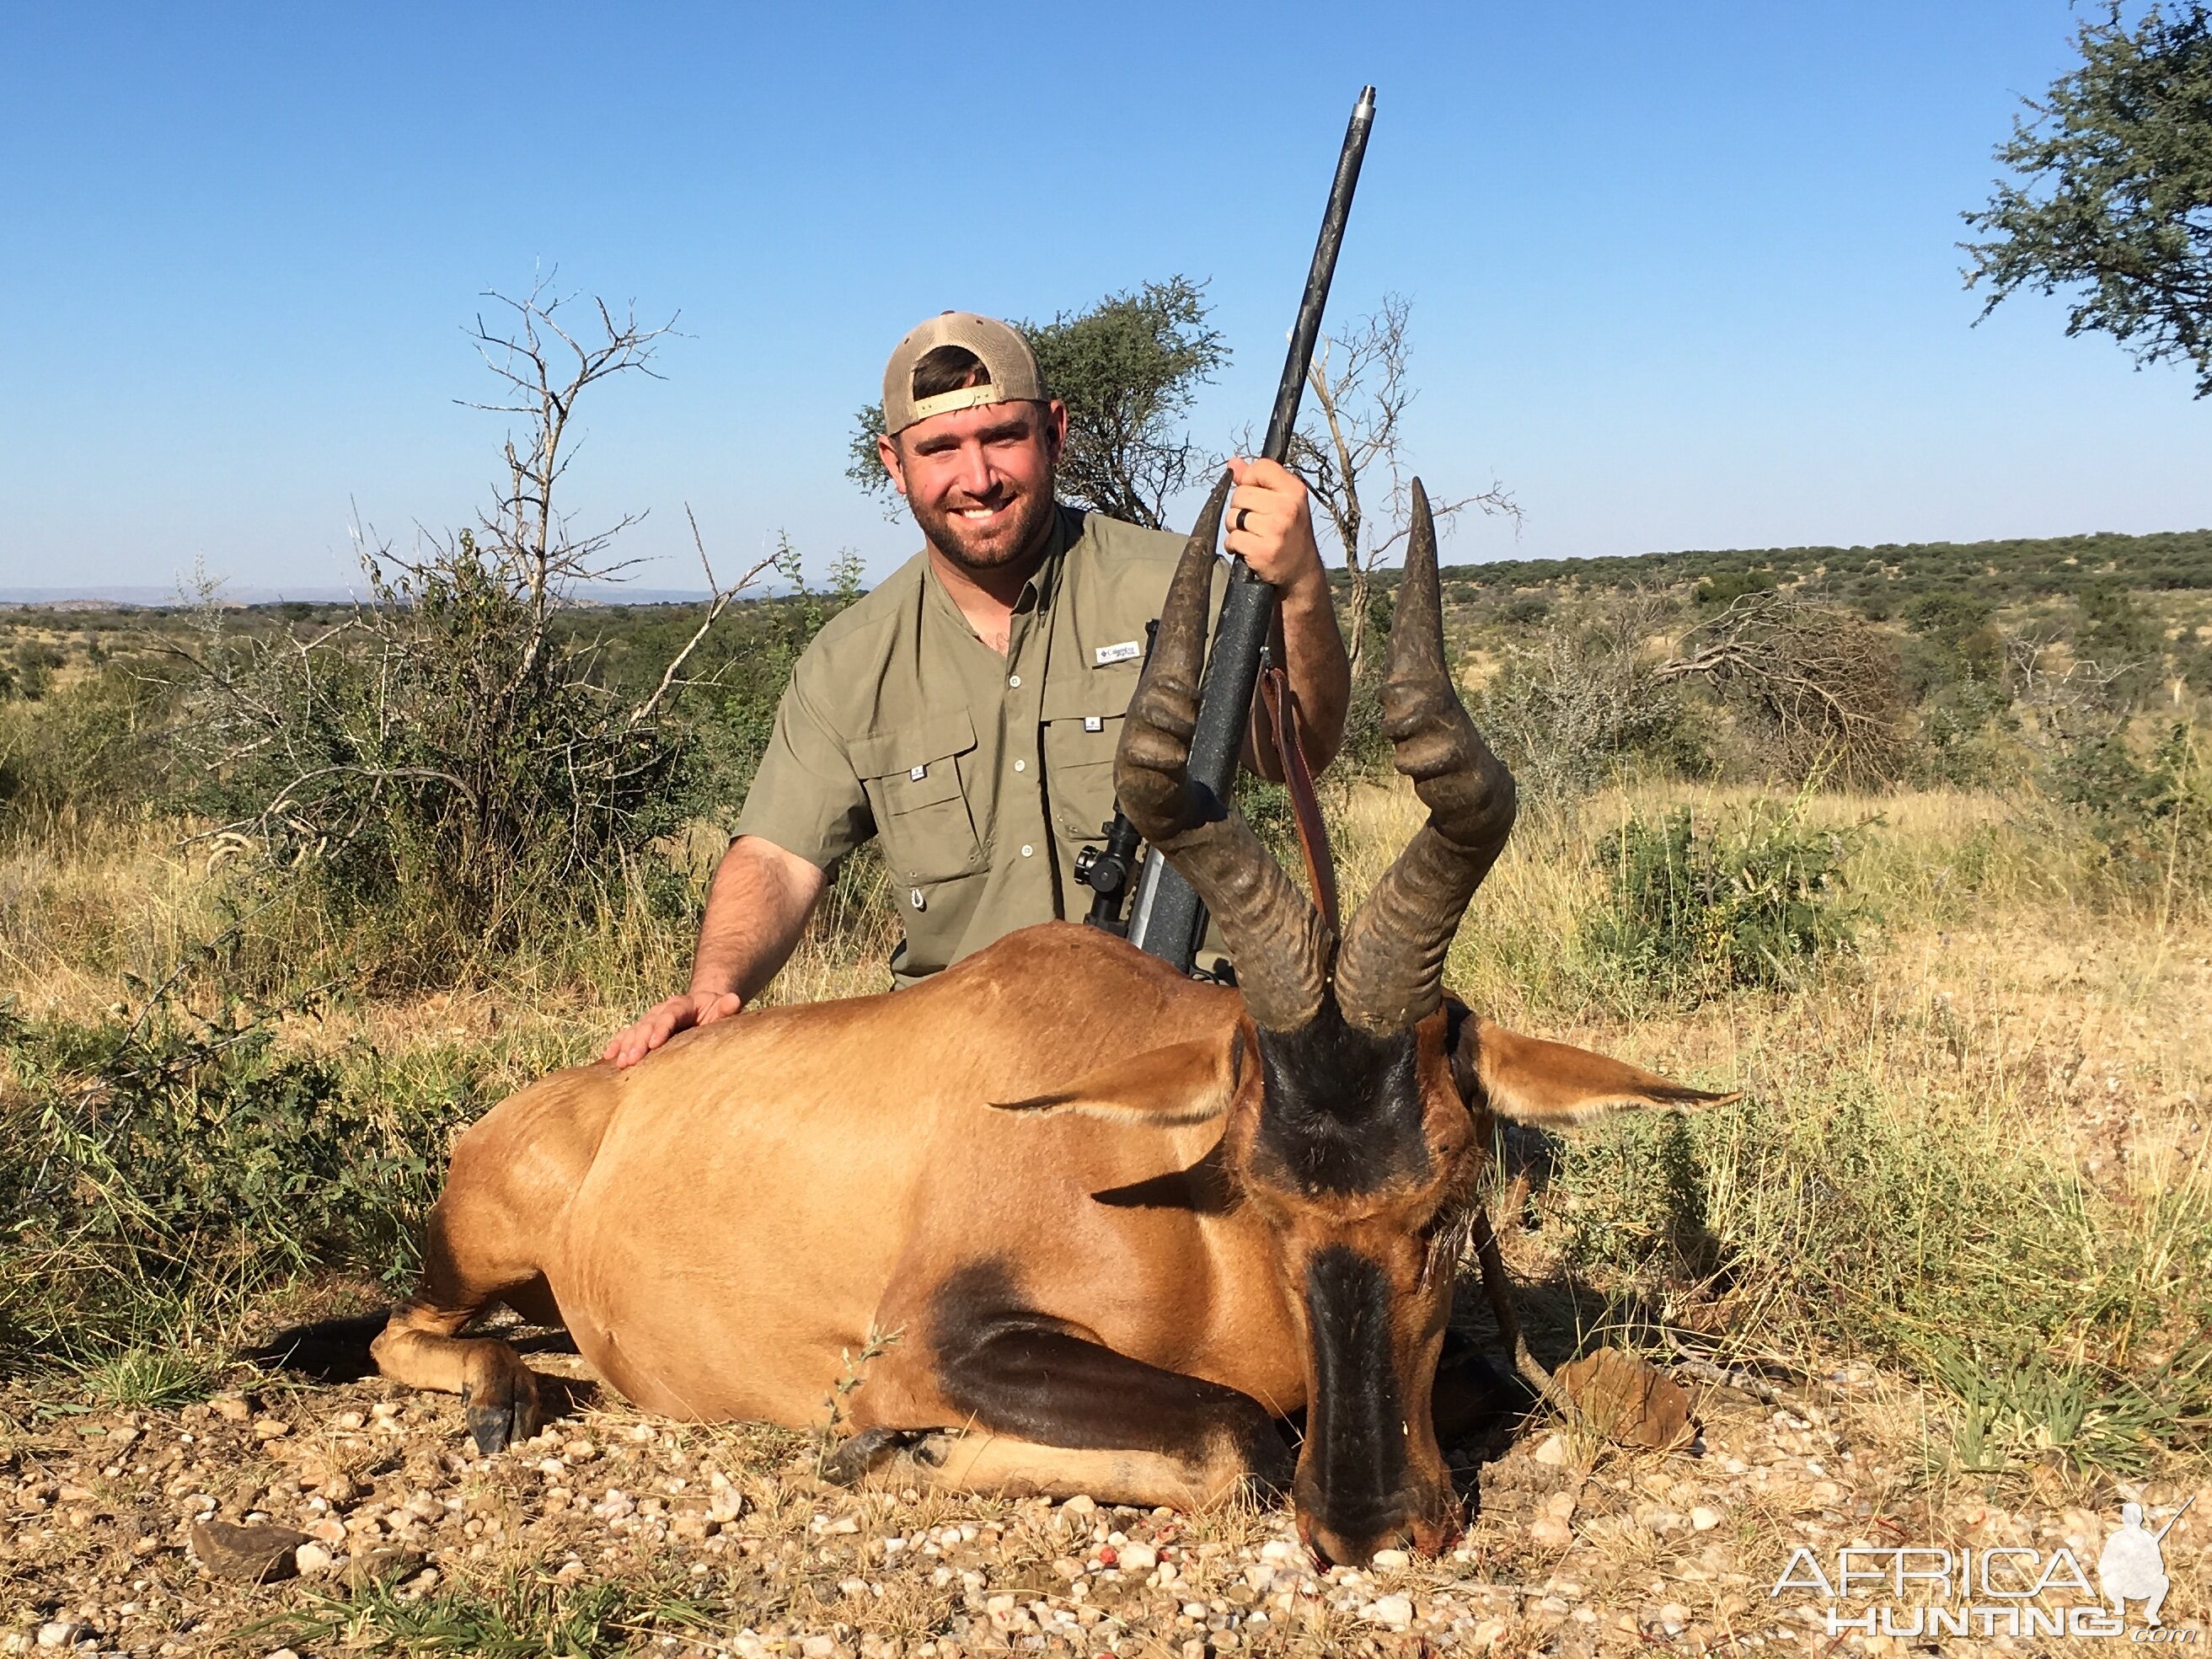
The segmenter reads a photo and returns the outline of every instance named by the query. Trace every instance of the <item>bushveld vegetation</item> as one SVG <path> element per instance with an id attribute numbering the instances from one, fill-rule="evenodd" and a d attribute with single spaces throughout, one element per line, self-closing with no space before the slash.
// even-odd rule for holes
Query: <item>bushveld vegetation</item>
<path id="1" fill-rule="evenodd" d="M 1897 1479 L 1931 1514 L 1964 1486 L 2105 1508 L 2112 1481 L 2201 1481 L 2212 1442 L 2212 1186 L 2203 1109 L 2212 1020 L 2212 803 L 2200 672 L 2212 610 L 2198 588 L 2140 586 L 2124 547 L 2082 577 L 2054 547 L 2049 584 L 2026 564 L 2012 597 L 1931 581 L 1856 611 L 1806 576 L 1765 581 L 1765 556 L 1649 562 L 1631 583 L 1454 571 L 1449 629 L 1467 698 L 1524 781 L 1524 818 L 1455 944 L 1449 983 L 1502 1023 L 1595 1046 L 1747 1098 L 1689 1119 L 1633 1118 L 1566 1137 L 1506 1133 L 1491 1200 L 1546 1357 L 1607 1343 L 1815 1389 L 1846 1370 L 1881 1377 Z M 374 1309 L 404 1282 L 452 1135 L 514 1085 L 592 1054 L 610 1028 L 684 978 L 702 883 L 734 817 L 790 661 L 857 586 L 848 562 L 780 597 L 732 599 L 644 730 L 628 720 L 699 629 L 695 608 L 530 605 L 474 537 L 442 550 L 428 605 L 9 613 L 0 653 L 26 666 L 0 718 L 0 1413 L 31 1435 L 75 1413 L 174 1408 L 234 1379 L 240 1349 L 290 1321 Z M 550 1578 L 509 1562 L 490 1578 L 319 1601 L 270 1639 L 316 1639 L 317 1619 L 404 1651 L 483 1641 L 514 1652 L 597 1651 L 695 1621 L 672 1580 Z M 896 925 L 878 865 L 850 860 L 772 1000 L 878 991 Z M 1419 807 L 1388 769 L 1368 684 L 1325 795 L 1349 902 L 1411 832 Z M 499 743 L 446 705 L 452 665 L 538 632 L 556 673 Z M 421 716 L 323 781 L 311 815 L 266 810 L 312 756 L 358 739 L 366 685 L 402 651 L 422 665 Z M 489 754 L 520 878 L 503 894 L 434 867 L 463 779 Z M 249 691 L 289 756 L 288 772 L 236 741 L 237 700 Z M 579 836 L 577 805 L 630 764 L 636 789 Z M 1263 836 L 1290 833 L 1278 790 L 1246 789 Z M 570 766 L 580 747 L 617 761 L 581 796 Z M 1849 648 L 1804 654 L 1776 647 L 1822 628 Z M 747 1486 L 772 1527 L 777 1476 Z M 794 1632 L 845 1613 L 780 1613 Z M 295 676 L 318 650 L 313 698 Z"/>
<path id="2" fill-rule="evenodd" d="M 1459 568 L 1450 628 L 1470 700 L 1525 781 L 1530 810 L 1463 933 L 1457 981 L 1480 1006 L 1546 1030 L 1588 1028 L 1751 1091 L 1747 1105 L 1686 1122 L 1649 1121 L 1543 1149 L 1525 1216 L 1654 1340 L 1682 1340 L 1665 1310 L 1694 1303 L 1714 1340 L 1799 1359 L 1831 1344 L 1900 1364 L 1942 1398 L 1969 1462 L 2038 1432 L 1999 1381 L 2032 1375 L 2090 1401 L 2081 1423 L 2041 1426 L 2069 1456 L 2122 1468 L 2197 1447 L 2212 1417 L 2212 1369 L 2188 1343 L 2212 1269 L 2195 1061 L 2160 1049 L 2140 1079 L 2094 1054 L 2021 1053 L 2005 998 L 2027 1000 L 2054 949 L 2102 962 L 2115 1009 L 2166 1012 L 2202 963 L 2212 884 L 2212 794 L 2198 693 L 2212 610 L 2193 587 L 2137 586 L 2131 547 L 2084 571 L 2070 542 L 2014 560 L 2011 586 L 1886 576 L 1881 604 L 1856 611 L 1808 574 L 1758 588 L 1766 556 L 1645 561 L 1634 581 Z M 0 1344 L 10 1369 L 129 1391 L 147 1353 L 206 1357 L 304 1298 L 396 1285 L 453 1130 L 519 1081 L 592 1051 L 607 1028 L 682 976 L 701 884 L 742 796 L 789 662 L 854 585 L 734 603 L 690 655 L 686 696 L 644 732 L 628 721 L 698 622 L 682 608 L 568 605 L 544 613 L 544 656 L 567 665 L 501 750 L 495 840 L 458 841 L 453 787 L 490 743 L 437 677 L 453 663 L 507 665 L 532 629 L 526 586 L 459 541 L 415 590 L 367 614 L 313 608 L 13 614 L 4 649 L 20 673 L 0 715 L 0 927 L 7 984 Z M 1754 653 L 1732 676 L 1684 672 L 1746 614 L 1856 638 L 1796 694 L 1875 709 L 1878 732 L 1777 720 Z M 853 860 L 777 998 L 876 990 L 892 925 L 873 865 Z M 441 775 L 411 798 L 353 757 L 287 795 L 309 735 L 329 754 L 392 660 L 401 617 L 440 720 L 390 732 L 398 765 Z M 1350 890 L 1406 831 L 1412 806 L 1358 730 L 1329 790 Z M 277 743 L 241 743 L 229 726 L 245 689 Z M 307 689 L 296 665 L 342 636 L 356 643 Z M 598 795 L 580 805 L 576 754 L 595 744 Z M 2051 1073 L 2113 1066 L 2104 1096 Z M 2112 1134 L 2128 1141 L 2091 1170 L 2075 1154 Z M 1264 791 L 1250 803 L 1264 830 L 1282 832 Z"/>

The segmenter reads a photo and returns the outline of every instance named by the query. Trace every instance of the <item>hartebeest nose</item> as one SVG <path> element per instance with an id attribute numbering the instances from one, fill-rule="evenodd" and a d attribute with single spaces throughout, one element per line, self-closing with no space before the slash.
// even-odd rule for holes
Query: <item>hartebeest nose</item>
<path id="1" fill-rule="evenodd" d="M 1413 1503 L 1394 1506 L 1392 1513 L 1359 1516 L 1339 1516 L 1328 1520 L 1303 1504 L 1297 1508 L 1297 1522 L 1300 1539 L 1323 1565 L 1364 1568 L 1381 1549 L 1407 1549 L 1432 1558 L 1449 1548 L 1464 1529 L 1464 1515 L 1456 1500 L 1447 1496 L 1432 1516 L 1424 1516 Z"/>

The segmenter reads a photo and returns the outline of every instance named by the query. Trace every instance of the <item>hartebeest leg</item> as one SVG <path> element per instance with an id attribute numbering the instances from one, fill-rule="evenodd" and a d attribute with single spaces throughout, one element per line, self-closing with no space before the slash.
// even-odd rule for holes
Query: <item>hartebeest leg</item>
<path id="1" fill-rule="evenodd" d="M 870 1429 L 846 1442 L 824 1472 L 842 1484 L 866 1483 L 891 1488 L 912 1486 L 1016 1497 L 1087 1495 L 1109 1504 L 1198 1510 L 1244 1495 L 1267 1495 L 1289 1482 L 1288 1468 L 1264 1480 L 1236 1458 L 1194 1458 L 1172 1453 L 1122 1449 L 1085 1449 L 1049 1445 L 979 1429 L 910 1432 Z"/>
<path id="2" fill-rule="evenodd" d="M 462 1395 L 471 1434 L 486 1456 L 538 1431 L 543 1415 L 534 1376 L 503 1341 L 458 1335 L 481 1312 L 501 1301 L 538 1323 L 560 1323 L 560 1311 L 543 1272 L 549 1237 L 589 1167 L 614 1099 L 605 1068 L 557 1073 L 504 1102 L 469 1129 L 455 1145 L 447 1187 L 428 1220 L 423 1274 L 414 1297 L 396 1311 L 371 1350 L 382 1374 L 405 1385 Z"/>
<path id="3" fill-rule="evenodd" d="M 1527 1346 L 1511 1298 L 1511 1288 L 1496 1235 L 1485 1209 L 1476 1206 L 1472 1231 L 1484 1287 L 1501 1336 L 1511 1353 L 1516 1370 L 1543 1401 L 1559 1406 L 1563 1399 L 1554 1377 L 1534 1358 Z"/>
<path id="4" fill-rule="evenodd" d="M 471 1249 L 447 1212 L 454 1194 L 450 1191 L 433 1212 L 428 1227 L 424 1273 L 414 1297 L 395 1311 L 370 1350 L 382 1375 L 404 1385 L 462 1395 L 468 1428 L 480 1452 L 488 1456 L 537 1433 L 543 1418 L 535 1379 L 510 1346 L 495 1338 L 465 1338 L 457 1334 L 488 1307 L 500 1301 L 550 1302 L 534 1263 L 499 1260 Z"/>
<path id="5" fill-rule="evenodd" d="M 1244 1492 L 1287 1488 L 1294 1462 L 1271 1416 L 1258 1402 L 1235 1389 L 1133 1359 L 1036 1312 L 984 1312 L 956 1280 L 937 1304 L 933 1345 L 895 1352 L 854 1398 L 854 1419 L 865 1426 L 832 1462 L 832 1475 L 848 1481 L 872 1475 L 953 1489 L 1091 1496 L 1104 1501 L 1184 1508 L 1203 1506 Z"/>

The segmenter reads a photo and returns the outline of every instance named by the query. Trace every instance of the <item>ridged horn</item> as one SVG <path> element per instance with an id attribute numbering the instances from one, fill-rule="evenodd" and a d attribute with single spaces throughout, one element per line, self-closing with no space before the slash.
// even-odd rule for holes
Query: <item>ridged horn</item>
<path id="1" fill-rule="evenodd" d="M 1383 730 L 1393 744 L 1396 769 L 1410 779 L 1431 815 L 1349 922 L 1335 969 L 1335 997 L 1347 1021 L 1376 1035 L 1406 1030 L 1440 1006 L 1443 962 L 1462 915 L 1508 839 L 1516 815 L 1516 790 L 1510 774 L 1489 750 L 1458 698 L 1445 660 L 1436 531 L 1426 494 L 1418 478 L 1412 484 L 1413 527 L 1394 613 L 1387 673 L 1380 691 Z"/>
<path id="2" fill-rule="evenodd" d="M 1323 1000 L 1328 943 L 1325 924 L 1243 820 L 1189 781 L 1188 766 L 1204 661 L 1209 596 L 1219 528 L 1232 480 L 1225 475 L 1212 493 L 1175 572 L 1144 676 L 1129 704 L 1115 763 L 1115 782 L 1121 807 L 1146 841 L 1191 885 L 1218 923 L 1231 955 L 1247 1008 L 1257 1024 L 1273 1031 L 1297 1030 L 1312 1020 Z"/>

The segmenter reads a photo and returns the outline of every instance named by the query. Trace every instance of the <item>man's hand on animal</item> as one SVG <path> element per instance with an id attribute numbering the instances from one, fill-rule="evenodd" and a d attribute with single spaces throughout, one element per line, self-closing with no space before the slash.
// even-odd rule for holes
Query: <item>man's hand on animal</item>
<path id="1" fill-rule="evenodd" d="M 599 1058 L 623 1068 L 632 1066 L 679 1032 L 739 1013 L 745 1004 L 735 992 L 690 992 L 665 1000 L 608 1041 Z"/>
<path id="2" fill-rule="evenodd" d="M 659 1003 L 608 1041 L 599 1058 L 622 1069 L 634 1066 L 681 1031 L 734 1016 L 765 986 L 791 954 L 827 882 L 822 869 L 758 837 L 739 837 L 726 852 L 710 886 L 690 991 Z"/>

